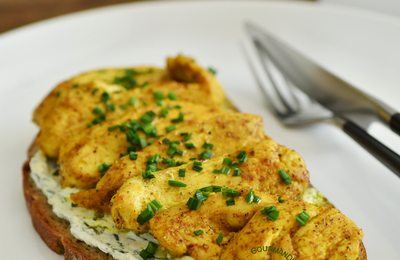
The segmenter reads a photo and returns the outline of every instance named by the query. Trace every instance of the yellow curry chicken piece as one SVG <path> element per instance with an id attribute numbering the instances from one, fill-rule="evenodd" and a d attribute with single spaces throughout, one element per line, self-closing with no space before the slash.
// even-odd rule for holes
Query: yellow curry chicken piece
<path id="1" fill-rule="evenodd" d="M 212 157 L 217 157 L 228 152 L 237 150 L 249 143 L 259 142 L 267 137 L 264 134 L 263 125 L 261 117 L 249 114 L 239 113 L 223 113 L 200 123 L 194 123 L 193 125 L 174 130 L 167 134 L 151 145 L 142 150 L 137 153 L 137 159 L 133 160 L 128 156 L 123 157 L 115 162 L 97 184 L 96 188 L 73 194 L 71 194 L 71 199 L 77 204 L 83 207 L 105 212 L 110 212 L 109 203 L 110 199 L 123 184 L 128 179 L 135 176 L 142 176 L 142 173 L 149 169 L 149 158 L 158 154 L 160 158 L 154 167 L 161 169 L 167 168 L 170 164 L 162 164 L 163 158 L 174 159 L 173 166 L 189 162 L 191 158 L 205 158 L 210 157 L 208 153 L 212 153 Z M 212 149 L 206 149 L 204 143 L 214 144 Z M 169 142 L 163 141 L 166 138 Z"/>
<path id="2" fill-rule="evenodd" d="M 118 118 L 124 115 L 130 110 L 156 101 L 155 92 L 161 92 L 164 96 L 174 100 L 182 100 L 214 107 L 224 107 L 226 100 L 222 88 L 211 72 L 202 68 L 189 57 L 178 56 L 174 58 L 169 58 L 166 70 L 149 67 L 140 67 L 128 69 L 114 69 L 100 70 L 83 74 L 61 84 L 54 89 L 35 110 L 33 118 L 35 123 L 39 126 L 41 130 L 36 140 L 36 144 L 43 150 L 48 157 L 57 158 L 59 154 L 59 149 L 62 143 L 90 126 L 104 121 Z M 97 108 L 102 112 L 96 113 Z M 184 69 L 176 73 L 177 69 Z"/>
<path id="3" fill-rule="evenodd" d="M 230 241 L 228 245 L 223 251 L 220 259 L 248 259 L 253 260 L 260 259 L 265 259 L 268 255 L 271 260 L 296 259 L 307 260 L 322 260 L 326 259 L 335 260 L 342 259 L 355 260 L 359 257 L 360 245 L 363 236 L 363 232 L 352 221 L 342 214 L 336 209 L 329 207 L 318 207 L 302 201 L 286 201 L 282 203 L 272 203 L 267 205 L 267 207 L 275 207 L 279 214 L 278 219 L 272 220 L 265 215 L 258 211 L 242 230 Z M 304 222 L 299 220 L 305 213 L 302 212 L 306 212 L 310 218 Z"/>
<path id="4" fill-rule="evenodd" d="M 155 199 L 163 205 L 162 211 L 172 206 L 187 202 L 189 198 L 193 196 L 193 192 L 206 186 L 215 185 L 225 187 L 234 187 L 238 189 L 251 188 L 256 192 L 261 192 L 281 196 L 286 199 L 300 198 L 308 185 L 309 175 L 302 158 L 295 152 L 270 140 L 266 140 L 256 143 L 251 143 L 237 151 L 232 151 L 219 157 L 203 161 L 193 161 L 179 167 L 169 168 L 162 171 L 153 172 L 154 178 L 145 180 L 142 176 L 136 176 L 128 180 L 111 199 L 111 210 L 112 216 L 118 228 L 122 227 L 143 232 L 148 230 L 148 226 L 140 224 L 137 220 L 140 213 L 146 209 L 148 203 Z M 290 174 L 291 182 L 290 187 L 284 182 L 277 171 L 284 170 Z M 179 181 L 188 186 L 180 187 L 171 186 L 171 181 Z M 241 153 L 246 154 L 247 160 L 242 163 L 236 157 Z M 181 169 L 185 169 L 185 177 L 178 176 Z M 201 164 L 200 170 L 195 164 Z M 216 174 L 214 170 L 221 172 Z"/>
<path id="5" fill-rule="evenodd" d="M 197 260 L 203 259 L 214 260 L 220 259 L 222 249 L 232 240 L 237 231 L 241 230 L 250 220 L 255 213 L 266 205 L 278 201 L 278 197 L 261 192 L 254 193 L 261 198 L 259 202 L 249 203 L 245 200 L 250 189 L 237 189 L 241 194 L 236 197 L 228 197 L 224 196 L 222 191 L 210 191 L 207 200 L 203 201 L 198 210 L 189 209 L 185 202 L 165 210 L 159 212 L 149 221 L 151 232 L 159 242 L 169 253 L 175 257 L 180 257 L 184 255 L 189 255 Z M 236 204 L 228 206 L 226 201 L 233 198 Z M 217 239 L 222 233 L 222 240 L 218 244 Z"/>
<path id="6" fill-rule="evenodd" d="M 161 106 L 152 103 L 145 107 L 143 106 L 129 112 L 121 118 L 106 121 L 98 125 L 94 126 L 64 142 L 61 147 L 58 163 L 61 167 L 60 173 L 63 187 L 76 187 L 84 189 L 93 188 L 101 177 L 101 173 L 98 167 L 103 164 L 110 165 L 122 155 L 127 154 L 130 150 L 134 152 L 142 149 L 141 143 L 139 138 L 145 138 L 145 145 L 155 141 L 161 136 L 167 134 L 167 129 L 174 128 L 178 129 L 181 127 L 204 121 L 216 114 L 223 112 L 219 109 L 195 104 L 189 102 L 164 100 Z"/>

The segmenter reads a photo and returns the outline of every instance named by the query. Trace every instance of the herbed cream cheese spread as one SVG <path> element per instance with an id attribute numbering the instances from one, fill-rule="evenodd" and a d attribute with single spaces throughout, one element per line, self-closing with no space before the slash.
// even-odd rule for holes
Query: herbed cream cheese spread
<path id="1" fill-rule="evenodd" d="M 37 187 L 43 192 L 57 217 L 67 220 L 70 224 L 70 230 L 73 236 L 79 240 L 83 241 L 87 244 L 98 248 L 102 251 L 111 255 L 117 260 L 142 260 L 139 254 L 141 250 L 145 249 L 150 241 L 158 244 L 158 242 L 150 233 L 138 234 L 131 230 L 124 229 L 118 230 L 110 214 L 96 214 L 93 210 L 89 210 L 78 206 L 72 203 L 70 199 L 70 194 L 81 191 L 80 189 L 74 188 L 61 188 L 61 177 L 54 173 L 57 171 L 58 167 L 55 162 L 47 159 L 43 152 L 40 149 L 30 160 L 31 177 L 34 181 Z M 170 255 L 159 246 L 155 255 L 155 259 L 173 259 Z M 188 256 L 184 256 L 179 260 L 194 260 Z"/>

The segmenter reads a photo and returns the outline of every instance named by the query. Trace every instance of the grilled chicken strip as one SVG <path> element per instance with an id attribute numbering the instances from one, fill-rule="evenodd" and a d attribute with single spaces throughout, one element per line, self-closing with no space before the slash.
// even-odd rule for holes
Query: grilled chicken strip
<path id="1" fill-rule="evenodd" d="M 129 111 L 146 104 L 155 102 L 154 93 L 158 91 L 166 97 L 214 107 L 221 107 L 225 99 L 224 93 L 220 85 L 211 72 L 202 68 L 189 57 L 178 56 L 174 58 L 169 58 L 167 62 L 167 69 L 163 70 L 150 67 L 140 67 L 128 69 L 107 69 L 90 72 L 78 76 L 57 86 L 44 100 L 35 111 L 33 117 L 35 122 L 41 129 L 35 143 L 43 150 L 48 157 L 58 158 L 60 146 L 65 141 L 88 128 L 91 124 L 95 124 L 105 120 L 110 120 L 118 118 L 124 115 Z M 97 106 L 101 110 L 101 114 L 93 113 Z M 180 73 L 174 70 L 183 69 Z"/>
<path id="2" fill-rule="evenodd" d="M 76 187 L 84 189 L 94 188 L 101 177 L 101 173 L 98 168 L 102 164 L 110 165 L 124 154 L 129 153 L 127 149 L 135 151 L 141 150 L 142 148 L 138 138 L 146 138 L 145 144 L 157 140 L 158 136 L 167 134 L 166 128 L 172 125 L 178 129 L 182 127 L 192 125 L 199 122 L 202 122 L 215 115 L 223 112 L 218 108 L 213 108 L 201 105 L 197 105 L 189 102 L 164 100 L 161 107 L 155 104 L 151 104 L 143 108 L 143 106 L 129 112 L 123 117 L 113 120 L 109 120 L 88 129 L 64 142 L 61 147 L 58 163 L 61 167 L 60 173 L 63 187 Z M 181 113 L 183 116 L 183 120 L 175 123 L 170 122 L 180 117 Z M 128 141 L 128 137 L 134 134 L 138 136 Z M 122 123 L 126 123 L 124 127 Z"/>
<path id="3" fill-rule="evenodd" d="M 75 194 L 71 194 L 71 199 L 77 204 L 83 207 L 105 212 L 110 212 L 109 202 L 111 198 L 127 179 L 136 176 L 142 176 L 142 173 L 149 169 L 148 164 L 149 157 L 157 154 L 162 158 L 175 159 L 174 166 L 180 162 L 188 163 L 190 158 L 198 158 L 203 156 L 205 151 L 212 152 L 213 157 L 218 157 L 228 152 L 237 150 L 249 143 L 255 143 L 267 138 L 264 134 L 262 119 L 258 116 L 241 113 L 223 113 L 200 123 L 194 123 L 193 125 L 174 130 L 167 134 L 151 145 L 142 150 L 137 153 L 137 160 L 131 160 L 129 156 L 123 157 L 115 162 L 97 184 L 95 189 L 80 192 Z M 171 141 L 177 141 L 176 150 L 181 152 L 171 154 L 170 150 L 172 145 Z M 164 169 L 168 165 L 162 163 L 163 159 L 159 159 L 155 167 Z M 212 150 L 203 148 L 204 143 L 209 143 L 214 145 Z"/>
<path id="4" fill-rule="evenodd" d="M 261 192 L 281 196 L 286 199 L 293 199 L 300 198 L 309 183 L 309 175 L 302 158 L 295 152 L 270 140 L 265 140 L 258 143 L 252 143 L 238 150 L 202 162 L 200 173 L 194 165 L 196 161 L 188 163 L 179 167 L 170 168 L 152 173 L 156 178 L 145 179 L 141 176 L 136 176 L 128 180 L 124 184 L 113 197 L 111 201 L 111 210 L 112 216 L 118 228 L 122 227 L 144 232 L 148 230 L 148 225 L 141 225 L 137 220 L 140 213 L 146 209 L 148 203 L 155 199 L 163 205 L 162 210 L 187 202 L 193 195 L 195 191 L 207 186 L 214 185 L 225 187 L 234 187 L 239 190 L 252 188 L 256 193 Z M 278 173 L 281 169 L 290 174 L 291 184 L 286 184 Z M 179 187 L 171 186 L 170 180 L 183 182 L 187 187 Z M 240 153 L 245 153 L 248 159 L 241 164 L 237 158 Z M 230 173 L 214 173 L 214 170 L 230 169 Z M 187 172 L 185 177 L 178 176 L 182 168 Z M 227 159 L 232 161 L 231 166 L 224 165 L 224 159 L 226 164 Z M 239 172 L 240 176 L 234 176 L 235 168 Z"/>
<path id="5" fill-rule="evenodd" d="M 222 192 L 217 193 L 211 192 L 209 198 L 203 202 L 198 210 L 189 209 L 185 203 L 174 206 L 155 215 L 150 221 L 150 228 L 152 233 L 162 246 L 173 256 L 179 257 L 187 254 L 196 259 L 202 259 L 215 260 L 220 259 L 221 251 L 234 236 L 236 232 L 242 229 L 255 213 L 269 203 L 273 203 L 278 201 L 278 197 L 263 193 L 254 193 L 262 198 L 259 203 L 246 203 L 246 196 L 250 189 L 242 189 L 239 197 L 224 197 Z M 235 205 L 227 206 L 226 200 L 235 198 Z M 222 241 L 218 245 L 217 238 L 221 232 L 223 237 Z M 199 235 L 195 235 L 195 231 L 203 232 Z"/>
<path id="6" fill-rule="evenodd" d="M 355 260 L 359 258 L 360 248 L 360 244 L 363 236 L 363 232 L 352 221 L 342 214 L 336 209 L 328 207 L 318 207 L 302 201 L 286 201 L 282 203 L 272 203 L 265 206 L 269 207 L 274 206 L 279 213 L 279 218 L 275 221 L 268 218 L 268 215 L 263 215 L 259 210 L 244 228 L 236 234 L 223 251 L 220 259 L 238 259 L 254 260 L 259 259 L 284 260 L 284 259 L 319 260 L 328 259 L 333 260 L 342 259 Z M 310 217 L 303 227 L 297 219 L 304 210 Z"/>

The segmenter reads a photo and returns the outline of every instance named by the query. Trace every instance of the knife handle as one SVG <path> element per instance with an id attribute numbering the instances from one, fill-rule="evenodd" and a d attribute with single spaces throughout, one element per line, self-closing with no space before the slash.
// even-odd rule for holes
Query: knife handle
<path id="1" fill-rule="evenodd" d="M 357 125 L 350 121 L 346 121 L 343 126 L 343 131 L 346 133 L 354 140 L 364 148 L 372 155 L 382 163 L 400 178 L 400 156 L 370 135 L 363 129 Z M 400 114 L 396 114 L 398 120 L 400 118 Z M 400 127 L 400 124 L 396 125 Z M 399 123 L 400 121 L 396 121 Z"/>
<path id="2" fill-rule="evenodd" d="M 389 124 L 391 129 L 399 135 L 400 135 L 400 114 L 398 113 L 395 114 L 391 116 Z"/>

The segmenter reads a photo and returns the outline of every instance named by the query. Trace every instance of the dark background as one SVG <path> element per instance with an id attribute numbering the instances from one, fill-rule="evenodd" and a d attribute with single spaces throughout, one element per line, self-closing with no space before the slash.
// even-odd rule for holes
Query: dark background
<path id="1" fill-rule="evenodd" d="M 82 10 L 98 7 L 121 3 L 134 2 L 147 2 L 151 0 L 0 0 L 0 33 L 5 32 L 18 27 L 38 21 L 57 16 Z M 316 1 L 314 0 L 299 0 L 302 1 Z"/>

